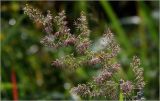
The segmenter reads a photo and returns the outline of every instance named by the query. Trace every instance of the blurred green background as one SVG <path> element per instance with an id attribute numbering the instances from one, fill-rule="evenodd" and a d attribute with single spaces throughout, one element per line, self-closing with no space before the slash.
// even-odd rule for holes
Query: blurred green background
<path id="1" fill-rule="evenodd" d="M 1 44 L 1 88 L 0 86 L 2 100 L 15 99 L 27 100 L 32 99 L 47 99 L 45 100 L 54 99 L 74 99 L 74 96 L 70 95 L 69 91 L 71 87 L 75 86 L 79 83 L 85 82 L 91 79 L 90 74 L 87 70 L 83 69 L 79 69 L 74 73 L 70 74 L 64 71 L 54 69 L 50 64 L 52 60 L 53 60 L 70 52 L 70 48 L 62 48 L 57 51 L 43 46 L 39 43 L 40 39 L 45 35 L 45 33 L 41 26 L 40 26 L 29 19 L 28 16 L 24 15 L 22 9 L 26 3 L 38 8 L 45 13 L 48 9 L 51 10 L 54 16 L 61 10 L 65 10 L 67 15 L 67 19 L 69 22 L 68 26 L 71 28 L 71 32 L 74 32 L 74 28 L 73 23 L 80 14 L 82 10 L 87 14 L 88 21 L 91 34 L 90 38 L 94 41 L 98 39 L 104 32 L 105 28 L 110 27 L 114 34 L 120 45 L 122 50 L 118 57 L 119 61 L 122 63 L 122 67 L 128 78 L 132 75 L 129 68 L 129 64 L 132 58 L 135 54 L 141 58 L 142 66 L 144 69 L 144 77 L 146 82 L 146 86 L 144 91 L 146 99 L 150 99 L 159 100 L 159 61 L 158 57 L 159 47 L 159 1 L 155 1 L 113 1 L 75 1 L 77 2 L 69 1 L 54 1 L 20 2 L 15 2 L 11 1 L 9 2 L 1 1 L 1 32 L 0 36 Z"/>

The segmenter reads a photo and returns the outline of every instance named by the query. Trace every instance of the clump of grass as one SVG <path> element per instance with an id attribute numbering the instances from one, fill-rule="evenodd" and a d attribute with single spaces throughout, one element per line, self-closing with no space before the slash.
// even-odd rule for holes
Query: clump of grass
<path id="1" fill-rule="evenodd" d="M 140 59 L 136 56 L 133 57 L 133 62 L 131 63 L 131 67 L 134 73 L 135 77 L 136 77 L 134 81 L 125 80 L 117 74 L 120 71 L 121 67 L 120 63 L 116 61 L 113 61 L 119 53 L 120 51 L 120 45 L 117 43 L 113 34 L 109 28 L 104 32 L 103 37 L 102 43 L 104 47 L 103 49 L 95 52 L 90 49 L 92 42 L 89 37 L 91 31 L 89 30 L 87 20 L 85 15 L 82 11 L 80 16 L 75 23 L 75 27 L 77 30 L 77 34 L 71 34 L 70 29 L 67 25 L 65 11 L 61 11 L 57 16 L 53 17 L 49 10 L 46 16 L 42 14 L 39 10 L 34 8 L 34 7 L 27 5 L 24 7 L 24 11 L 33 21 L 41 23 L 44 27 L 44 30 L 47 34 L 40 42 L 45 46 L 57 49 L 57 48 L 71 46 L 76 50 L 71 54 L 55 60 L 51 63 L 53 67 L 57 68 L 71 71 L 75 71 L 77 68 L 81 68 L 86 66 L 91 67 L 93 67 L 98 64 L 99 67 L 98 74 L 93 77 L 93 80 L 90 81 L 85 84 L 80 84 L 76 87 L 73 87 L 70 92 L 71 94 L 73 93 L 79 95 L 83 98 L 85 99 L 88 97 L 92 99 L 104 99 L 110 99 L 115 100 L 119 99 L 119 95 L 123 96 L 124 99 L 131 100 L 140 100 L 144 99 L 143 96 L 143 89 L 145 85 L 143 77 L 143 69 L 139 68 L 140 64 Z M 135 88 L 137 90 L 138 88 L 137 95 L 134 95 Z M 115 76 L 118 76 L 117 80 L 114 80 Z M 53 28 L 57 29 L 55 30 L 57 31 L 53 32 Z M 55 25 L 57 26 L 52 26 Z"/>

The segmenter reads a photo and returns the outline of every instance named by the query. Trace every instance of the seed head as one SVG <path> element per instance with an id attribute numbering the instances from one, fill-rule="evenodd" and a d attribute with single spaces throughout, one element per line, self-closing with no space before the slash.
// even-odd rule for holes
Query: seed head
<path id="1" fill-rule="evenodd" d="M 63 68 L 64 67 L 64 63 L 61 61 L 57 59 L 54 61 L 52 61 L 51 65 L 56 67 L 59 68 Z"/>
<path id="2" fill-rule="evenodd" d="M 121 65 L 119 63 L 115 63 L 117 64 L 113 64 L 112 67 L 111 65 L 113 72 L 117 72 L 119 69 Z"/>
<path id="3" fill-rule="evenodd" d="M 79 41 L 81 42 L 76 45 L 76 49 L 79 54 L 85 54 L 88 49 L 90 45 L 90 41 L 86 39 L 84 40 L 82 41 L 84 42 Z"/>
<path id="4" fill-rule="evenodd" d="M 78 87 L 75 87 L 71 89 L 71 93 L 72 93 L 82 96 L 87 96 L 90 92 L 90 90 L 88 86 L 84 84 L 82 84 L 80 85 L 79 83 Z"/>
<path id="5" fill-rule="evenodd" d="M 130 64 L 132 68 L 132 69 L 135 74 L 136 78 L 135 81 L 136 79 L 136 87 L 139 89 L 143 89 L 145 85 L 144 79 L 143 76 L 143 69 L 138 67 L 140 66 L 140 59 L 136 56 L 134 56 L 132 61 L 134 61 Z"/>
<path id="6" fill-rule="evenodd" d="M 72 38 L 67 38 L 67 39 L 63 41 L 65 42 L 63 42 L 65 46 L 70 45 L 74 45 L 76 42 L 76 38 L 74 37 L 70 37 Z"/>
<path id="7" fill-rule="evenodd" d="M 100 58 L 96 57 L 94 58 L 93 58 L 89 61 L 89 65 L 95 65 L 101 62 Z"/>
<path id="8" fill-rule="evenodd" d="M 26 5 L 23 9 L 24 10 L 24 14 L 28 15 L 30 18 L 31 19 L 36 22 L 42 23 L 43 25 L 44 17 L 42 13 L 42 12 L 37 9 L 36 9 L 31 6 L 27 4 Z"/>
<path id="9" fill-rule="evenodd" d="M 102 74 L 101 72 L 99 76 L 94 78 L 94 80 L 97 84 L 101 84 L 105 82 L 107 80 L 112 76 L 112 73 L 107 71 L 108 70 L 104 70 L 103 72 L 102 70 Z"/>
<path id="10" fill-rule="evenodd" d="M 75 22 L 76 27 L 79 32 L 80 30 L 80 35 L 78 36 L 83 37 L 88 37 L 90 33 L 90 30 L 88 28 L 88 23 L 85 15 L 84 12 L 81 12 L 80 18 L 77 19 L 77 22 Z"/>
<path id="11" fill-rule="evenodd" d="M 130 81 L 125 81 L 127 82 L 122 81 L 124 82 L 120 84 L 120 87 L 124 95 L 125 93 L 125 95 L 128 94 L 126 95 L 130 94 L 133 88 L 133 86 Z"/>

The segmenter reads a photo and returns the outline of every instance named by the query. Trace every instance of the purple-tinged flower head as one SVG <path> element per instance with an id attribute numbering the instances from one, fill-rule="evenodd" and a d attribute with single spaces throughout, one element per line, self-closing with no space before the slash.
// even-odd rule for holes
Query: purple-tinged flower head
<path id="1" fill-rule="evenodd" d="M 47 34 L 53 34 L 53 23 L 52 25 L 53 21 L 52 22 L 53 18 L 49 10 L 48 9 L 47 15 L 44 19 L 43 25 L 45 26 L 45 30 Z"/>
<path id="2" fill-rule="evenodd" d="M 111 57 L 113 57 L 117 56 L 117 55 L 120 51 L 119 43 L 118 45 L 117 43 L 113 41 L 110 45 L 111 51 L 112 49 Z"/>
<path id="3" fill-rule="evenodd" d="M 60 32 L 55 32 L 54 35 L 56 37 L 58 37 L 60 34 Z"/>
<path id="4" fill-rule="evenodd" d="M 140 66 L 141 63 L 139 58 L 136 56 L 134 56 L 133 59 L 133 64 L 132 62 L 133 66 Z"/>
<path id="5" fill-rule="evenodd" d="M 59 47 L 54 43 L 55 37 L 54 35 L 47 35 L 41 39 L 40 43 L 44 45 L 45 46 L 49 47 L 57 49 L 55 48 Z"/>
<path id="6" fill-rule="evenodd" d="M 63 68 L 64 66 L 64 64 L 61 60 L 57 59 L 54 61 L 52 61 L 51 65 L 56 67 L 59 68 Z"/>
<path id="7" fill-rule="evenodd" d="M 80 35 L 78 36 L 84 37 L 88 37 L 90 33 L 90 30 L 88 28 L 88 23 L 84 12 L 81 12 L 80 18 L 77 19 L 77 23 L 76 21 L 75 24 L 77 29 L 80 33 Z"/>
<path id="8" fill-rule="evenodd" d="M 114 36 L 110 29 L 108 28 L 104 33 L 103 38 L 104 36 L 104 40 L 102 40 L 106 42 L 104 43 L 108 42 L 106 43 L 110 43 L 114 40 Z"/>
<path id="9" fill-rule="evenodd" d="M 65 56 L 63 59 L 64 63 L 68 70 L 72 72 L 72 71 L 76 70 L 79 66 L 79 64 L 78 64 L 76 59 L 73 54 L 72 54 Z"/>
<path id="10" fill-rule="evenodd" d="M 72 93 L 82 96 L 87 96 L 90 92 L 90 90 L 88 86 L 84 84 L 82 84 L 80 85 L 79 83 L 78 87 L 75 87 L 71 89 L 71 93 Z"/>
<path id="11" fill-rule="evenodd" d="M 65 40 L 63 41 L 65 42 L 63 42 L 65 46 L 70 45 L 74 45 L 76 43 L 76 39 L 73 35 L 73 37 L 68 38 Z"/>
<path id="12" fill-rule="evenodd" d="M 67 24 L 65 12 L 64 10 L 62 11 L 57 15 L 59 16 L 55 16 L 54 21 L 57 25 L 58 27 L 58 32 L 56 33 L 60 33 L 57 35 L 62 35 L 60 34 L 65 35 L 65 34 L 68 35 L 72 35 L 70 34 L 70 30 L 67 26 Z"/>
<path id="13" fill-rule="evenodd" d="M 120 85 L 120 89 L 122 90 L 123 94 L 128 95 L 130 94 L 133 89 L 133 86 L 131 82 L 129 81 L 124 82 L 124 80 Z"/>
<path id="14" fill-rule="evenodd" d="M 132 61 L 134 61 L 130 64 L 132 68 L 132 69 L 135 74 L 136 80 L 135 78 L 136 83 L 136 87 L 139 89 L 143 89 L 145 85 L 144 79 L 143 76 L 143 70 L 144 69 L 140 68 L 139 67 L 141 63 L 140 64 L 140 59 L 136 56 L 134 56 Z"/>
<path id="15" fill-rule="evenodd" d="M 77 19 L 77 22 L 75 22 L 76 27 L 78 32 L 79 32 L 79 34 L 77 38 L 76 47 L 77 52 L 80 54 L 85 54 L 88 49 L 90 45 L 90 41 L 88 37 L 89 37 L 90 31 L 88 28 L 88 25 L 85 14 L 83 13 L 85 12 L 81 12 L 81 14 L 80 18 Z"/>
<path id="16" fill-rule="evenodd" d="M 115 82 L 112 78 L 114 74 L 118 71 L 120 67 L 120 63 L 112 63 L 114 62 L 113 58 L 119 53 L 120 49 L 119 45 L 116 41 L 113 34 L 109 29 L 104 33 L 103 37 L 100 42 L 101 46 L 103 47 L 100 52 L 90 51 L 89 49 L 91 42 L 89 38 L 90 32 L 88 25 L 87 19 L 84 13 L 85 12 L 81 12 L 80 19 L 79 17 L 75 23 L 77 30 L 77 36 L 72 35 L 70 32 L 70 28 L 67 27 L 67 23 L 66 18 L 65 11 L 59 12 L 58 16 L 52 17 L 52 15 L 49 10 L 47 14 L 48 15 L 43 15 L 39 10 L 34 8 L 31 6 L 26 5 L 24 8 L 24 13 L 28 15 L 34 22 L 37 22 L 42 24 L 44 28 L 43 28 L 47 34 L 40 42 L 41 43 L 45 46 L 56 48 L 63 46 L 73 45 L 76 50 L 77 54 L 68 55 L 62 58 L 52 61 L 51 65 L 58 68 L 65 68 L 65 70 L 74 71 L 79 67 L 87 66 L 86 65 L 86 63 L 90 65 L 94 65 L 99 64 L 103 67 L 98 76 L 94 77 L 92 82 L 91 80 L 91 85 L 87 85 L 83 84 L 77 86 L 79 87 L 75 87 L 70 91 L 73 93 L 77 94 L 81 96 L 102 97 L 114 99 L 118 99 L 119 91 L 119 86 L 124 95 L 126 96 L 130 95 L 133 89 L 133 84 L 129 81 L 120 80 L 120 85 Z M 143 69 L 139 68 L 140 64 L 140 59 L 136 57 L 133 57 L 133 61 L 131 64 L 131 66 L 136 77 L 135 82 L 134 88 L 139 88 L 137 89 L 141 90 L 144 88 L 145 84 L 143 76 Z M 142 97 L 142 92 L 138 92 L 137 95 L 137 99 L 141 99 Z M 53 22 L 55 23 L 54 25 L 56 31 L 57 32 L 53 33 Z M 82 57 L 79 55 L 83 55 Z"/>
<path id="17" fill-rule="evenodd" d="M 117 56 L 117 55 L 120 51 L 120 47 L 118 43 L 116 41 L 113 34 L 109 28 L 104 32 L 104 34 L 102 40 L 105 47 L 106 45 L 106 49 L 111 50 L 109 53 L 106 53 L 105 58 L 108 59 L 112 58 L 116 56 Z"/>
<path id="18" fill-rule="evenodd" d="M 112 73 L 107 71 L 108 70 L 104 70 L 103 72 L 102 70 L 102 74 L 101 72 L 99 76 L 94 78 L 94 81 L 98 84 L 102 84 L 109 79 L 112 75 Z"/>
<path id="19" fill-rule="evenodd" d="M 57 32 L 53 34 L 57 37 L 59 45 L 59 46 L 66 45 L 64 46 L 71 45 L 72 45 L 76 43 L 76 39 L 75 36 L 73 36 L 70 32 L 70 28 L 67 27 L 67 23 L 66 18 L 65 11 L 62 11 L 58 14 L 59 15 L 54 18 L 54 22 L 56 23 L 57 27 Z"/>
<path id="20" fill-rule="evenodd" d="M 91 65 L 95 65 L 101 63 L 101 59 L 97 57 L 92 58 L 91 60 L 89 60 L 88 64 Z"/>
<path id="21" fill-rule="evenodd" d="M 90 41 L 88 39 L 84 39 L 84 40 L 81 41 L 83 42 L 79 41 L 81 42 L 76 45 L 76 49 L 79 54 L 85 54 L 88 49 L 90 45 Z"/>
<path id="22" fill-rule="evenodd" d="M 26 5 L 23 9 L 24 10 L 24 14 L 28 15 L 30 18 L 31 19 L 35 22 L 39 22 L 39 23 L 43 24 L 44 20 L 44 16 L 43 16 L 42 12 L 37 9 L 36 9 L 31 6 L 27 4 Z"/>
<path id="23" fill-rule="evenodd" d="M 117 72 L 120 68 L 122 66 L 118 63 L 115 63 L 117 64 L 113 64 L 112 67 L 111 65 L 113 72 Z"/>
<path id="24" fill-rule="evenodd" d="M 98 97 L 103 96 L 104 92 L 100 90 L 101 91 L 97 90 L 99 91 L 95 90 L 91 92 L 90 95 L 92 97 Z"/>

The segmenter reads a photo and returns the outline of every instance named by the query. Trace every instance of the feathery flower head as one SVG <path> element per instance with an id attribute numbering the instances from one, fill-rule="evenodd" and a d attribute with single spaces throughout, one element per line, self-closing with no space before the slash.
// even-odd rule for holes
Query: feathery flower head
<path id="1" fill-rule="evenodd" d="M 123 81 L 120 85 L 120 87 L 123 93 L 123 94 L 127 95 L 125 94 L 129 95 L 133 89 L 133 86 L 130 81 L 126 81 L 126 82 Z"/>
<path id="2" fill-rule="evenodd" d="M 44 19 L 43 25 L 45 26 L 45 30 L 47 34 L 53 34 L 53 23 L 52 25 L 53 21 L 53 18 L 49 10 L 48 9 L 47 15 Z"/>
<path id="3" fill-rule="evenodd" d="M 48 47 L 57 48 L 58 46 L 54 43 L 55 37 L 54 35 L 49 35 L 51 34 L 47 35 L 41 39 L 40 43 L 43 44 L 43 45 Z"/>
<path id="4" fill-rule="evenodd" d="M 56 60 L 52 61 L 51 65 L 56 67 L 58 68 L 62 68 L 66 70 L 73 71 L 77 69 L 77 68 L 87 64 L 92 65 L 101 64 L 102 68 L 98 76 L 93 78 L 93 81 L 90 82 L 91 85 L 87 85 L 83 84 L 79 85 L 78 86 L 71 89 L 71 92 L 84 97 L 88 96 L 95 97 L 107 97 L 113 99 L 118 99 L 118 97 L 119 85 L 125 97 L 126 96 L 127 96 L 132 92 L 133 88 L 137 87 L 139 91 L 144 89 L 145 84 L 143 76 L 143 69 L 139 68 L 140 64 L 140 60 L 137 56 L 133 57 L 133 61 L 131 64 L 131 66 L 135 75 L 135 84 L 133 85 L 132 82 L 128 81 L 120 80 L 120 86 L 113 78 L 112 80 L 114 74 L 119 70 L 120 66 L 120 64 L 113 61 L 112 61 L 114 57 L 116 57 L 120 50 L 120 46 L 119 45 L 116 41 L 113 34 L 109 28 L 105 32 L 100 42 L 101 46 L 103 47 L 100 52 L 94 52 L 88 49 L 91 45 L 91 40 L 89 39 L 90 31 L 88 27 L 88 24 L 87 19 L 83 11 L 80 16 L 75 23 L 78 35 L 75 36 L 70 33 L 70 28 L 67 27 L 67 24 L 65 11 L 61 11 L 57 16 L 53 17 L 49 10 L 47 13 L 47 15 L 43 15 L 39 10 L 32 7 L 32 6 L 27 5 L 22 9 L 24 9 L 24 13 L 28 15 L 34 22 L 38 22 L 42 24 L 47 35 L 39 42 L 46 46 L 56 48 L 71 45 L 75 48 L 76 51 L 79 55 L 75 55 L 71 54 Z M 141 100 L 142 96 L 142 92 L 138 91 L 136 98 Z M 53 28 L 55 28 L 56 32 L 53 32 Z"/>
<path id="5" fill-rule="evenodd" d="M 108 70 L 104 70 L 103 72 L 102 70 L 102 74 L 101 72 L 99 76 L 94 78 L 94 81 L 98 84 L 102 84 L 109 79 L 112 75 L 112 73 L 107 71 Z"/>
<path id="6" fill-rule="evenodd" d="M 59 15 L 54 18 L 54 22 L 57 24 L 58 28 L 58 32 L 56 32 L 60 34 L 58 35 L 66 35 L 64 34 L 69 35 L 70 35 L 70 30 L 67 26 L 66 15 L 65 16 L 65 11 L 64 10 L 62 11 L 58 14 Z"/>
<path id="7" fill-rule="evenodd" d="M 122 66 L 118 63 L 115 63 L 117 64 L 113 64 L 112 67 L 111 65 L 113 72 L 117 72 L 120 68 Z"/>
<path id="8" fill-rule="evenodd" d="M 145 85 L 144 79 L 143 76 L 143 69 L 138 67 L 140 66 L 140 59 L 136 56 L 134 56 L 132 61 L 134 61 L 130 64 L 132 68 L 132 69 L 135 74 L 136 80 L 135 78 L 136 83 L 136 87 L 139 89 L 143 89 Z"/>
<path id="9" fill-rule="evenodd" d="M 28 15 L 30 18 L 31 19 L 36 22 L 42 23 L 43 25 L 44 17 L 42 13 L 42 12 L 37 9 L 36 9 L 31 6 L 27 4 L 26 5 L 23 9 L 24 10 L 24 14 Z"/>
<path id="10" fill-rule="evenodd" d="M 78 87 L 75 87 L 71 89 L 71 93 L 72 93 L 82 96 L 87 96 L 90 92 L 90 90 L 88 86 L 84 84 L 82 84 L 80 85 L 79 83 Z"/>
<path id="11" fill-rule="evenodd" d="M 61 60 L 57 59 L 54 61 L 52 61 L 51 65 L 56 67 L 59 68 L 63 68 L 64 66 L 64 64 Z"/>
<path id="12" fill-rule="evenodd" d="M 94 58 L 91 58 L 93 59 L 89 60 L 88 64 L 91 65 L 95 65 L 101 63 L 101 59 L 97 57 Z"/>
<path id="13" fill-rule="evenodd" d="M 103 37 L 104 37 L 105 40 L 104 41 L 108 43 L 110 43 L 114 40 L 114 36 L 110 29 L 108 28 L 104 33 Z"/>
<path id="14" fill-rule="evenodd" d="M 80 18 L 77 19 L 77 23 L 76 21 L 75 23 L 77 30 L 81 31 L 80 32 L 80 35 L 78 36 L 83 37 L 88 37 L 90 33 L 90 30 L 88 28 L 88 23 L 85 15 L 84 12 L 81 12 Z"/>
<path id="15" fill-rule="evenodd" d="M 88 49 L 90 45 L 90 41 L 87 39 L 85 39 L 81 41 L 76 45 L 76 49 L 79 54 L 85 54 Z"/>
<path id="16" fill-rule="evenodd" d="M 76 39 L 73 35 L 72 37 L 66 39 L 66 41 L 65 39 L 63 43 L 65 46 L 70 45 L 74 45 L 76 43 Z"/>

